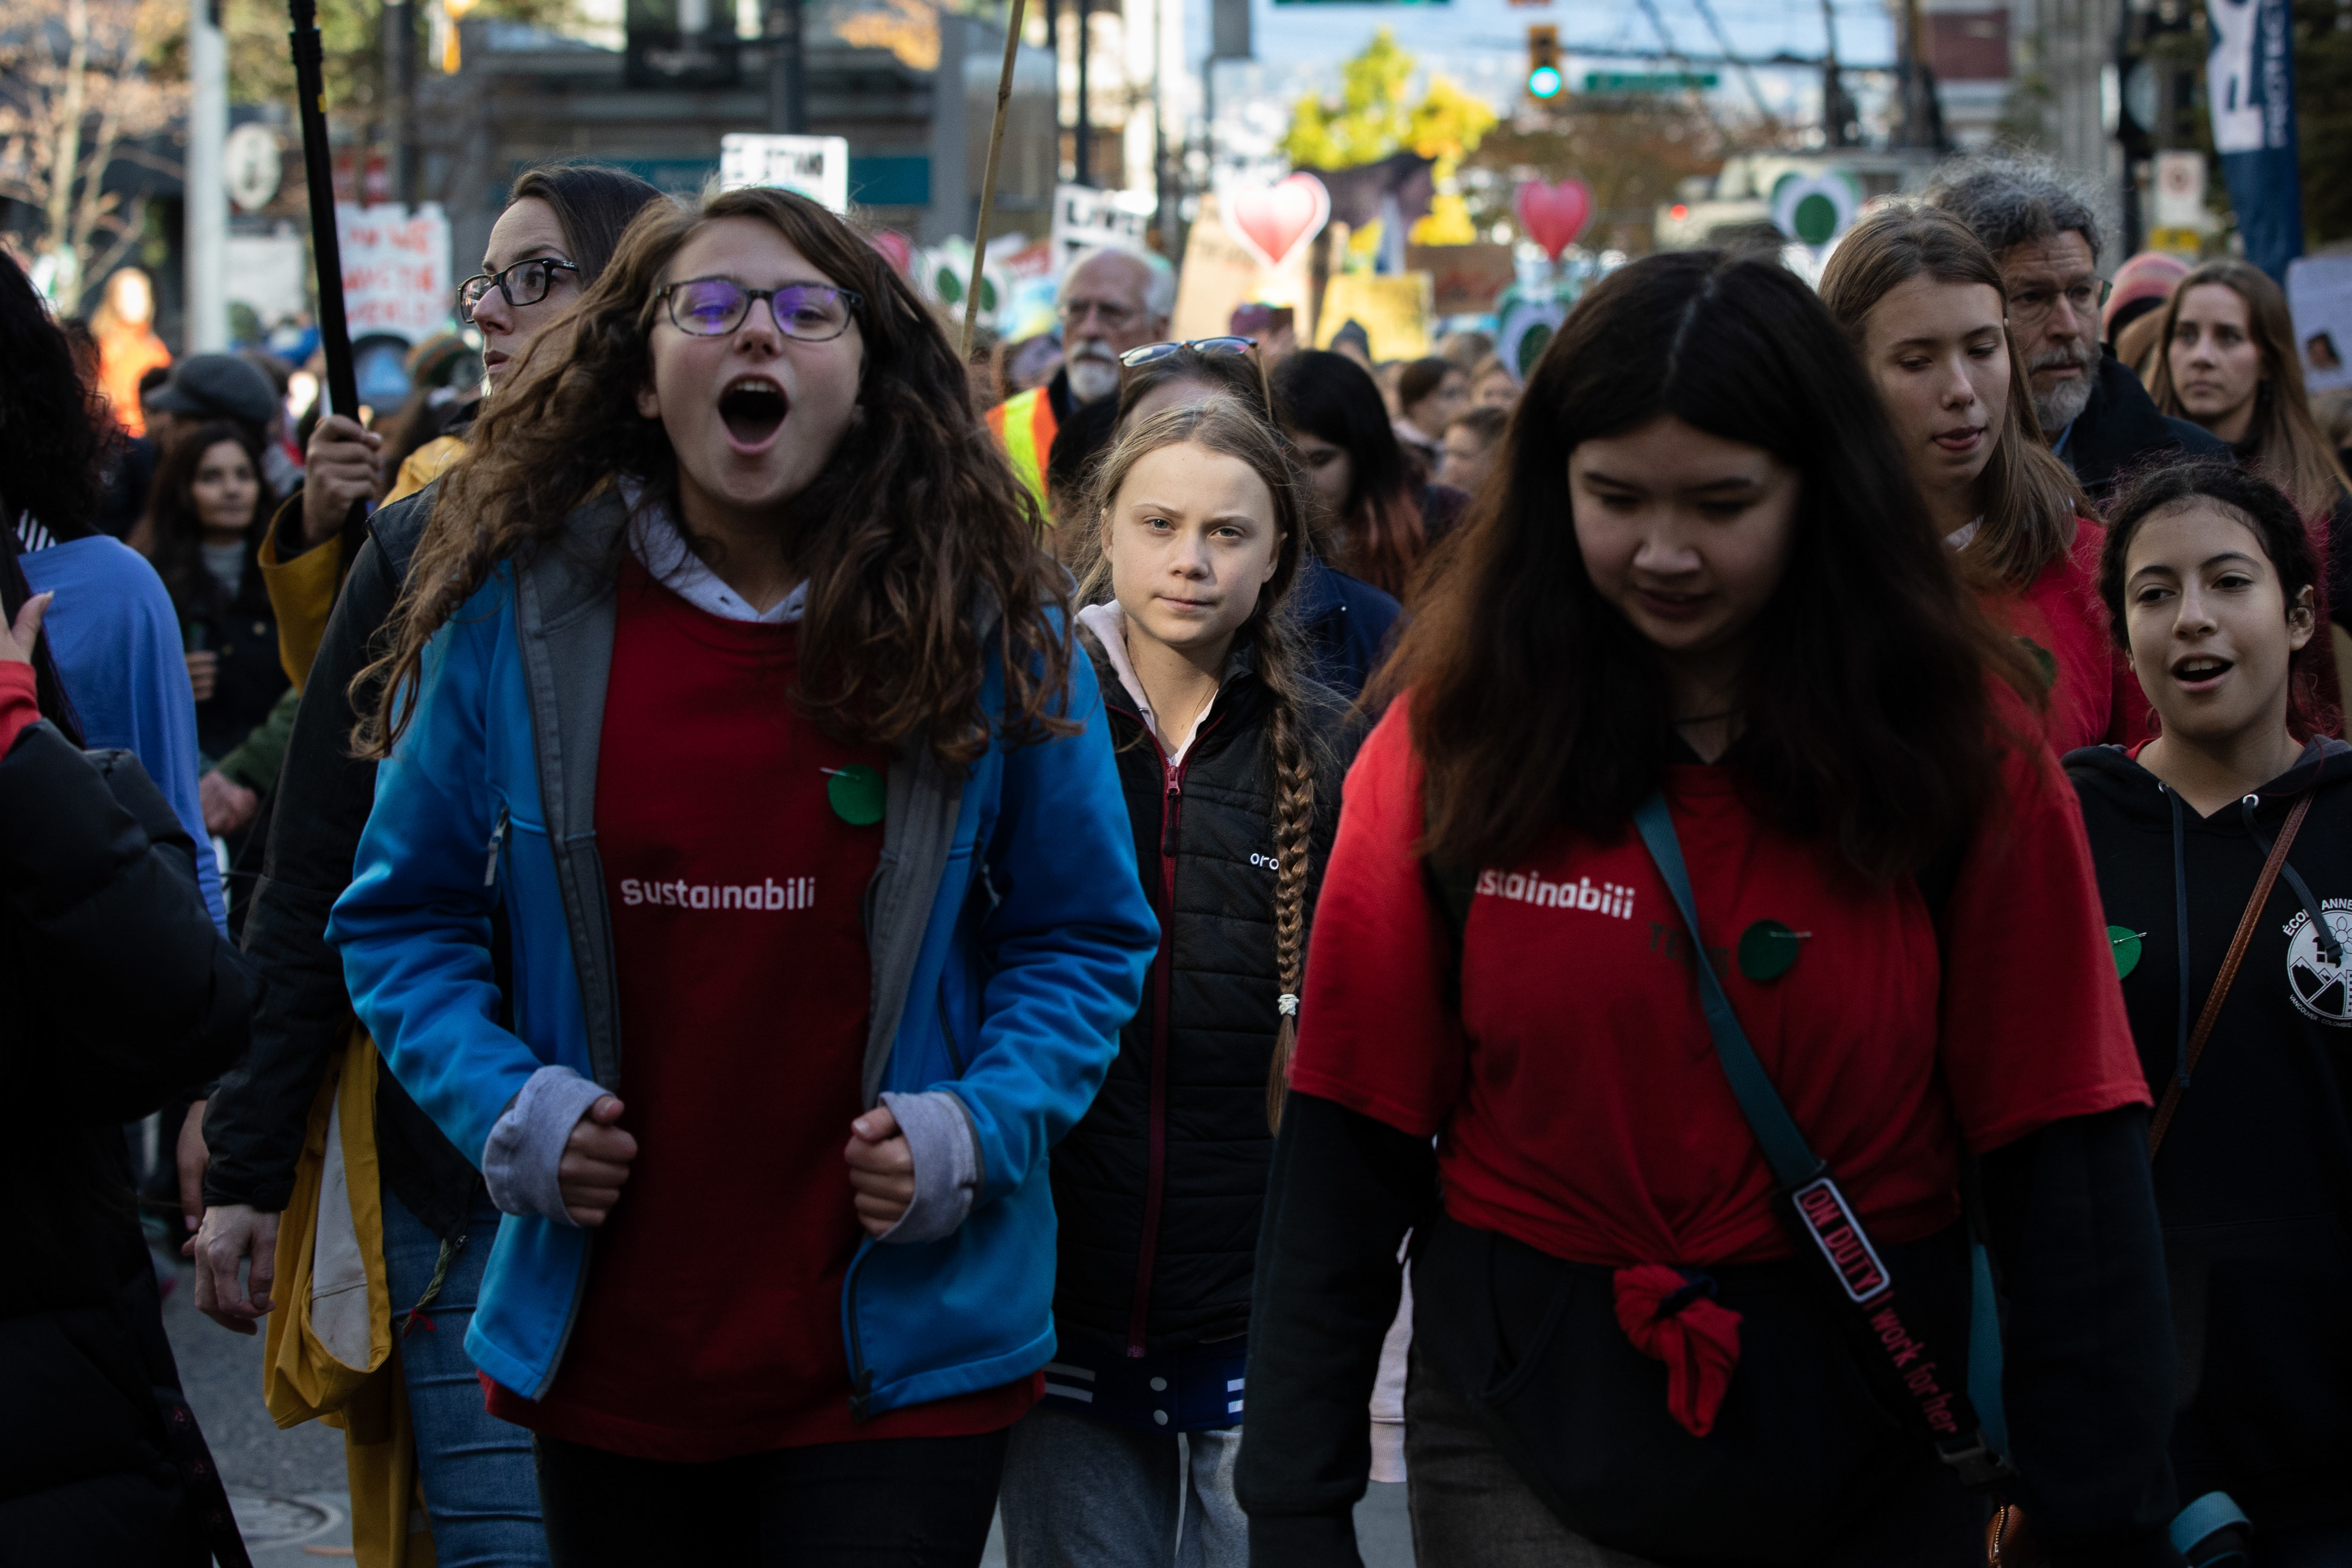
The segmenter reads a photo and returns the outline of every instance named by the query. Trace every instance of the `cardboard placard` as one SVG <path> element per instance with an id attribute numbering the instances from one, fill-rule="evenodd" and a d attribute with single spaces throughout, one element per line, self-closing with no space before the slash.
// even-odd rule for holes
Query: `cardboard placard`
<path id="1" fill-rule="evenodd" d="M 1437 318 L 1492 312 L 1496 298 L 1516 280 L 1516 267 L 1510 245 L 1492 243 L 1475 243 L 1465 245 L 1407 246 L 1407 265 L 1410 271 L 1426 271 L 1432 276 L 1433 294 L 1433 310 Z"/>
<path id="2" fill-rule="evenodd" d="M 1081 251 L 1100 246 L 1140 252 L 1147 248 L 1150 224 L 1157 201 L 1148 193 L 1098 190 L 1088 186 L 1060 184 L 1055 192 L 1051 237 L 1054 259 L 1052 270 L 1056 278 Z"/>
<path id="3" fill-rule="evenodd" d="M 845 213 L 849 204 L 848 143 L 845 137 L 736 132 L 721 136 L 720 188 L 772 187 L 791 190 L 817 201 L 835 213 Z"/>
<path id="4" fill-rule="evenodd" d="M 2352 387 L 2352 255 L 2324 255 L 2298 258 L 2287 268 L 2286 289 L 2308 392 L 2317 393 Z"/>
<path id="5" fill-rule="evenodd" d="M 426 203 L 411 211 L 394 204 L 362 208 L 337 205 L 336 218 L 347 319 L 353 340 L 373 333 L 392 333 L 414 342 L 445 329 L 453 315 L 455 280 L 451 274 L 451 227 L 437 203 Z"/>
<path id="6" fill-rule="evenodd" d="M 1303 321 L 1311 300 L 1311 280 L 1308 268 L 1312 247 L 1304 247 L 1281 272 L 1268 271 L 1224 228 L 1215 195 L 1203 195 L 1188 238 L 1183 265 L 1179 274 L 1179 292 L 1170 331 L 1172 338 L 1181 341 L 1227 334 L 1235 308 L 1253 301 L 1292 307 Z"/>
<path id="7" fill-rule="evenodd" d="M 1394 274 L 1341 273 L 1328 279 L 1316 328 L 1315 346 L 1328 349 L 1340 328 L 1350 319 L 1361 324 L 1369 338 L 1370 354 L 1375 363 L 1423 357 L 1430 353 L 1433 292 L 1432 275 L 1423 270 Z"/>

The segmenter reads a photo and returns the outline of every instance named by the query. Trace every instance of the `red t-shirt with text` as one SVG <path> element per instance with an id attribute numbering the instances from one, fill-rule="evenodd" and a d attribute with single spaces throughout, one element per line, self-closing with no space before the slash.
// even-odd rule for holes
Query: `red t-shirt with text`
<path id="1" fill-rule="evenodd" d="M 1424 826 L 1420 769 L 1401 701 L 1370 734 L 1348 778 L 1342 820 L 1317 911 L 1292 1084 L 1412 1134 L 1435 1137 L 1450 1215 L 1570 1260 L 1622 1268 L 1646 1262 L 1704 1266 L 1787 1257 L 1789 1243 L 1769 1205 L 1776 1185 L 1712 1048 L 1684 925 L 1636 834 L 1612 844 L 1562 830 L 1526 862 L 1482 874 L 1464 932 L 1459 1012 L 1447 1002 L 1451 945 L 1414 849 Z M 2075 804 L 2044 747 L 2009 748 L 2007 809 L 1979 830 L 1944 911 L 1945 942 L 1913 882 L 1874 887 L 1816 844 L 1790 838 L 1757 818 L 1727 767 L 1670 766 L 1664 784 L 1711 958 L 1749 1039 L 1797 1123 L 1874 1230 L 1891 1242 L 1931 1235 L 1958 1215 L 1956 1130 L 1984 1152 L 2057 1120 L 2147 1101 Z M 1764 984 L 1742 975 L 1733 952 L 1741 933 L 1765 919 L 1806 934 L 1792 969 Z"/>
<path id="2" fill-rule="evenodd" d="M 845 1270 L 861 1239 L 843 1152 L 862 1103 L 871 969 L 859 909 L 883 846 L 883 825 L 852 826 L 830 808 L 827 769 L 887 765 L 880 748 L 835 743 L 792 705 L 799 628 L 716 618 L 659 586 L 633 559 L 625 561 L 598 764 L 596 826 L 614 935 L 623 1038 L 622 1121 L 640 1145 L 619 1203 L 592 1241 L 586 1292 L 554 1384 L 539 1403 L 493 1386 L 492 1413 L 559 1437 L 638 1458 L 698 1462 L 789 1447 L 869 1438 L 971 1435 L 1006 1427 L 1036 1398 L 1036 1379 L 853 1422 L 841 1304 Z"/>

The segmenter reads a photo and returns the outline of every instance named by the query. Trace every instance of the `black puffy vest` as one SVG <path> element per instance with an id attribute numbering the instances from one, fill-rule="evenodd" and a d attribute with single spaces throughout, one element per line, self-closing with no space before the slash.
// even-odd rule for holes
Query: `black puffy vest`
<path id="1" fill-rule="evenodd" d="M 1097 659 L 1143 886 L 1164 929 L 1139 1013 L 1122 1032 L 1118 1054 L 1093 1106 L 1051 1157 L 1059 1238 L 1055 1310 L 1059 1331 L 1123 1350 L 1139 1331 L 1148 1354 L 1231 1337 L 1247 1331 L 1254 1259 L 1272 1142 L 1266 1121 L 1266 1082 L 1280 1015 L 1274 918 L 1276 767 L 1265 724 L 1266 691 L 1241 654 L 1171 782 L 1160 751 L 1113 669 Z M 1360 734 L 1337 695 L 1312 686 L 1304 705 L 1328 754 L 1318 773 L 1307 903 L 1310 913 L 1338 822 L 1340 776 Z"/>

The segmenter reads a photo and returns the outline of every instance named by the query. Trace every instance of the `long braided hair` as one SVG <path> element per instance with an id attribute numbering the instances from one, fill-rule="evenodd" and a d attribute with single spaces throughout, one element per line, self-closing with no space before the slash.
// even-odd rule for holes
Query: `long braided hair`
<path id="1" fill-rule="evenodd" d="M 1221 396 L 1151 416 L 1128 426 L 1097 468 L 1085 515 L 1096 522 L 1081 541 L 1076 567 L 1080 605 L 1105 604 L 1114 599 L 1110 560 L 1103 546 L 1111 508 L 1129 472 L 1143 457 L 1164 447 L 1190 444 L 1240 460 L 1257 475 L 1272 499 L 1278 540 L 1275 572 L 1260 590 L 1255 608 L 1236 633 L 1236 645 L 1248 647 L 1267 697 L 1266 740 L 1275 775 L 1274 836 L 1276 859 L 1274 917 L 1278 1018 L 1268 1074 L 1267 1110 L 1270 1129 L 1278 1127 L 1296 1036 L 1306 953 L 1307 908 L 1316 805 L 1316 779 L 1324 742 L 1305 713 L 1304 650 L 1288 597 L 1307 543 L 1301 483 L 1280 433 L 1255 409 L 1232 398 Z"/>

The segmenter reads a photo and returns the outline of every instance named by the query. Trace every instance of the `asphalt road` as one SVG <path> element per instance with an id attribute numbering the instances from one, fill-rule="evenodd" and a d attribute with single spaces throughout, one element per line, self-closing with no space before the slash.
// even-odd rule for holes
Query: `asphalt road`
<path id="1" fill-rule="evenodd" d="M 217 1327 L 194 1310 L 192 1283 L 184 1268 L 177 1287 L 166 1297 L 163 1314 L 184 1389 L 231 1495 L 257 1568 L 349 1560 L 348 1500 L 341 1432 L 312 1421 L 285 1431 L 277 1428 L 262 1402 L 263 1337 L 241 1336 Z M 1375 1484 L 1357 1511 L 1359 1541 L 1366 1568 L 1414 1568 L 1403 1486 Z M 982 1568 L 1004 1568 L 1002 1542 L 992 1538 Z"/>

